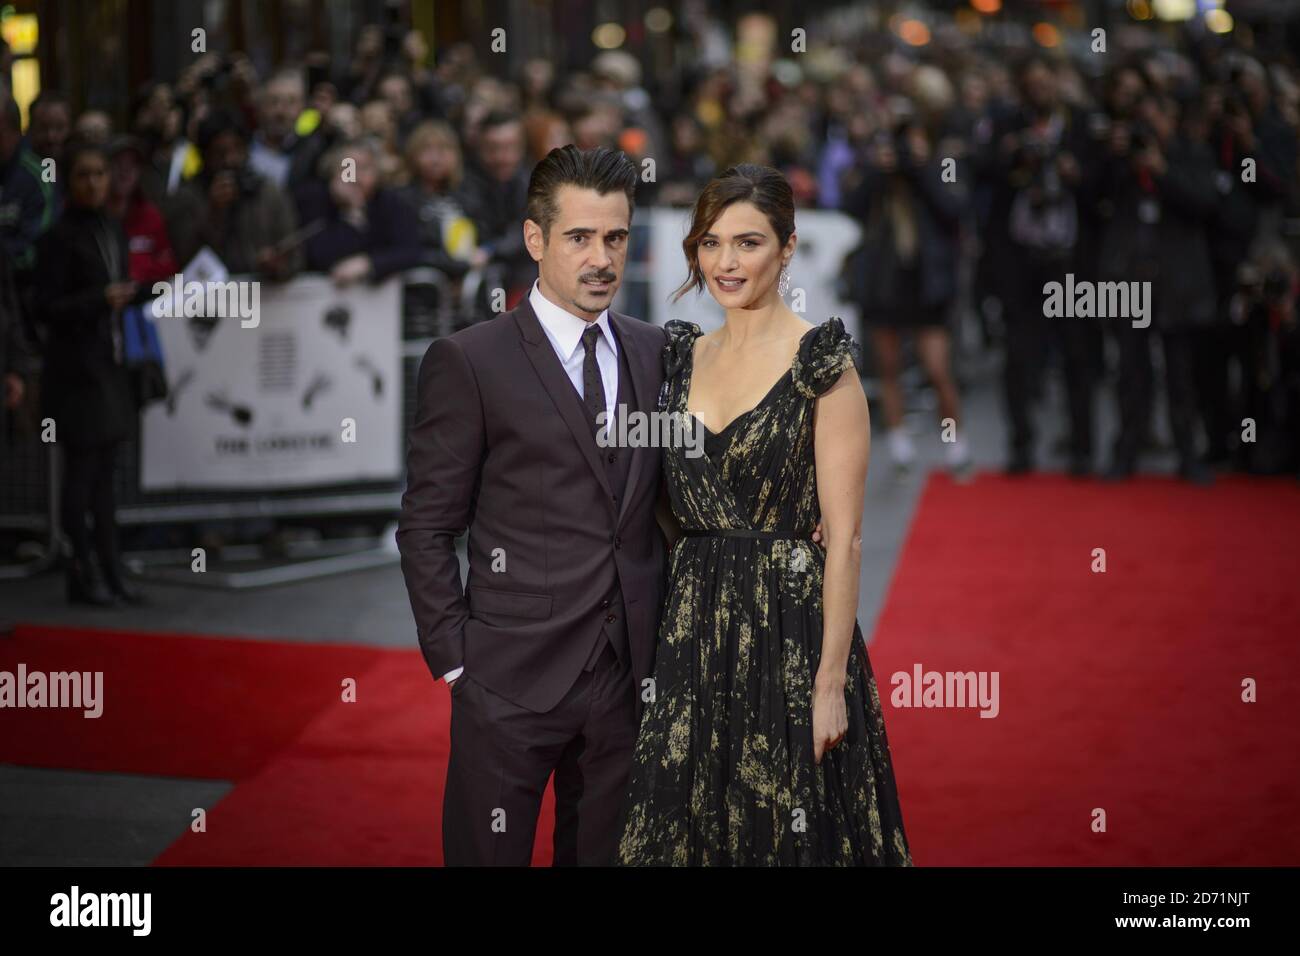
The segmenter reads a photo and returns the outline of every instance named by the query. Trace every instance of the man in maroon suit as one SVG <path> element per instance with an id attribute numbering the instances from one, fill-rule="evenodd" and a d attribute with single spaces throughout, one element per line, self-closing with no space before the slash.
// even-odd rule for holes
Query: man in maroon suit
<path id="1" fill-rule="evenodd" d="M 664 539 L 655 521 L 660 488 L 660 453 L 657 447 L 605 447 L 595 433 L 618 409 L 653 412 L 662 382 L 663 329 L 610 310 L 626 259 L 637 169 L 622 152 L 568 146 L 553 150 L 531 173 L 524 237 L 540 277 L 516 309 L 432 343 L 422 362 L 397 541 L 422 651 L 433 675 L 452 684 L 451 750 L 443 810 L 443 854 L 448 865 L 528 865 L 543 791 L 554 772 L 556 804 L 555 864 L 612 864 L 642 701 L 641 687 L 651 675 L 665 567 Z M 454 540 L 468 529 L 469 577 L 463 590 Z"/>

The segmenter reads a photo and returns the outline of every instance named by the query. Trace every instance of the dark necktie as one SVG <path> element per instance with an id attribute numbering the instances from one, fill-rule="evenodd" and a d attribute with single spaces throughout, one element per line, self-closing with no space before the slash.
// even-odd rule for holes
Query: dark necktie
<path id="1" fill-rule="evenodd" d="M 596 357 L 596 345 L 602 329 L 598 326 L 592 323 L 582 334 L 582 340 L 585 351 L 583 366 L 583 398 L 594 431 L 599 432 L 603 426 L 598 424 L 596 416 L 606 412 L 606 400 L 601 373 Z"/>

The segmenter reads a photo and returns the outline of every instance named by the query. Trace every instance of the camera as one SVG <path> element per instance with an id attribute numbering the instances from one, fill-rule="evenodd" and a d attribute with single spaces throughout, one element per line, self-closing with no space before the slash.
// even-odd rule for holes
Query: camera
<path id="1" fill-rule="evenodd" d="M 241 196 L 251 197 L 257 194 L 261 187 L 262 179 L 250 166 L 244 165 L 235 172 L 236 182 Z"/>

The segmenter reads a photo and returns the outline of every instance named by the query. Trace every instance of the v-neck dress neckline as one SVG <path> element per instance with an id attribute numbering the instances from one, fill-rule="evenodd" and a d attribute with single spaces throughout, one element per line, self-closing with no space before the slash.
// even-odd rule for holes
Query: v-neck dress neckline
<path id="1" fill-rule="evenodd" d="M 782 385 L 793 378 L 794 369 L 805 341 L 812 333 L 818 330 L 819 326 L 813 326 L 802 335 L 798 346 L 788 368 L 772 385 L 764 395 L 755 405 L 737 415 L 718 432 L 714 432 L 693 412 L 687 407 L 686 412 L 699 423 L 705 434 L 705 453 L 712 460 L 716 460 L 719 452 L 725 453 L 726 449 L 730 447 L 731 441 L 719 441 L 732 432 L 735 427 L 761 409 L 774 397 Z M 694 376 L 695 345 L 699 337 L 692 342 L 684 378 L 683 395 L 685 404 L 689 405 L 689 399 Z"/>

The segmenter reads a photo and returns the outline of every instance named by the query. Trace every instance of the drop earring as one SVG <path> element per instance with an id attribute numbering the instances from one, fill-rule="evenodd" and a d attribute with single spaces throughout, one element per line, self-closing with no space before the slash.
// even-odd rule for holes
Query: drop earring
<path id="1" fill-rule="evenodd" d="M 778 293 L 782 298 L 787 294 L 789 287 L 789 275 L 787 266 L 783 265 L 779 276 L 778 285 Z"/>

